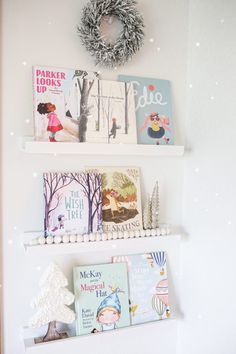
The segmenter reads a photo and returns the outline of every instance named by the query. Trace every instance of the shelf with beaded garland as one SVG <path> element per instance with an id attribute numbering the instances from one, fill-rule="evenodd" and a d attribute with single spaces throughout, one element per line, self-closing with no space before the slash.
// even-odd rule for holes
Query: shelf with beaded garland
<path id="1" fill-rule="evenodd" d="M 24 240 L 23 242 L 25 250 L 27 254 L 39 254 L 43 251 L 43 254 L 67 254 L 106 251 L 115 250 L 130 250 L 134 249 L 137 251 L 142 251 L 144 247 L 146 247 L 151 250 L 158 246 L 163 247 L 168 243 L 173 243 L 173 241 L 179 242 L 181 237 L 179 233 L 172 233 L 170 227 L 167 225 L 163 225 L 157 229 L 142 230 L 119 232 L 114 232 L 90 234 L 78 235 L 74 234 L 68 235 L 68 234 L 44 237 L 42 232 L 26 232 L 24 235 Z"/>
<path id="2" fill-rule="evenodd" d="M 179 238 L 178 232 L 172 233 L 172 229 L 169 224 L 159 224 L 159 191 L 158 182 L 156 182 L 151 197 L 147 196 L 145 205 L 142 212 L 143 216 L 143 229 L 137 228 L 133 230 L 130 224 L 124 224 L 120 229 L 114 224 L 115 231 L 110 231 L 104 232 L 104 228 L 97 228 L 96 232 L 86 233 L 88 232 L 71 231 L 65 228 L 65 224 L 61 229 L 60 225 L 54 228 L 45 228 L 45 231 L 29 233 L 24 233 L 24 246 L 27 253 L 39 253 L 42 251 L 51 254 L 66 254 L 102 251 L 108 251 L 114 249 L 128 249 L 126 248 L 136 249 L 139 244 L 142 252 L 144 244 L 151 247 L 157 247 L 157 240 L 168 241 L 173 240 L 174 235 Z M 53 174 L 43 176 L 51 187 L 52 180 L 58 181 Z M 45 196 L 51 195 L 51 189 L 45 191 Z M 140 210 L 137 205 L 138 214 L 141 214 Z M 93 175 L 92 171 L 89 176 Z M 61 178 L 64 176 L 58 176 Z M 113 216 L 112 220 L 115 220 Z M 118 214 L 119 217 L 119 209 Z"/>

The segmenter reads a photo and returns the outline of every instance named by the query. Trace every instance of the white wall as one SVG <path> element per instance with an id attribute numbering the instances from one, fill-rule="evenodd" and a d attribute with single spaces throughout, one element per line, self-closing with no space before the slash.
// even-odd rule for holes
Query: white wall
<path id="1" fill-rule="evenodd" d="M 143 194 L 151 190 L 156 179 L 159 179 L 161 190 L 161 220 L 176 224 L 182 224 L 183 159 L 114 157 L 110 158 L 101 157 L 97 162 L 92 157 L 27 155 L 20 150 L 20 137 L 33 134 L 32 116 L 31 66 L 36 64 L 90 69 L 94 69 L 93 61 L 81 46 L 76 30 L 82 8 L 86 1 L 70 0 L 43 0 L 39 1 L 25 0 L 3 0 L 3 116 L 2 144 L 3 152 L 3 204 L 4 306 L 4 354 L 22 354 L 24 350 L 21 335 L 21 328 L 33 313 L 29 304 L 32 297 L 39 292 L 38 281 L 42 270 L 51 259 L 45 256 L 40 259 L 26 257 L 21 244 L 21 233 L 26 230 L 38 230 L 43 228 L 42 171 L 73 170 L 82 168 L 84 164 L 123 165 L 136 164 L 142 168 L 143 183 Z M 139 9 L 143 12 L 146 25 L 146 42 L 144 47 L 131 63 L 116 72 L 102 70 L 102 78 L 107 79 L 115 79 L 118 73 L 123 73 L 167 79 L 171 80 L 173 91 L 173 109 L 176 131 L 176 144 L 183 143 L 184 136 L 185 98 L 185 88 L 187 61 L 187 30 L 188 0 L 143 0 L 138 2 Z M 71 266 L 80 262 L 79 257 L 62 257 L 55 258 L 64 269 L 71 280 Z M 163 354 L 173 354 L 175 350 L 175 334 L 163 350 Z M 143 336 L 150 345 L 156 346 L 156 338 L 144 329 Z M 141 354 L 139 345 L 134 346 L 135 338 L 129 351 Z M 86 263 L 94 263 L 96 259 L 86 259 Z M 149 42 L 150 37 L 154 39 L 154 43 Z"/>
<path id="2" fill-rule="evenodd" d="M 182 257 L 182 286 L 181 305 L 184 316 L 179 333 L 178 354 L 225 354 L 236 354 L 235 319 L 236 305 L 235 298 L 236 290 L 235 279 L 236 259 L 235 255 L 236 243 L 235 235 L 236 231 L 235 210 L 236 190 L 235 186 L 236 176 L 235 160 L 236 144 L 236 102 L 235 98 L 236 86 L 236 0 L 213 0 L 196 1 L 192 0 L 190 4 L 189 23 L 189 61 L 188 84 L 193 86 L 188 89 L 188 119 L 186 135 L 187 147 L 190 151 L 186 155 L 184 214 L 184 225 L 188 234 L 183 244 Z"/>

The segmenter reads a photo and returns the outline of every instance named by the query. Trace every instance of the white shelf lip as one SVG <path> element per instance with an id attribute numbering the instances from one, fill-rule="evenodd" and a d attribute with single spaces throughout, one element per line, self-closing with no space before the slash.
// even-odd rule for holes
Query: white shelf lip
<path id="1" fill-rule="evenodd" d="M 160 330 L 162 326 L 164 331 L 168 331 L 168 327 L 173 326 L 177 326 L 177 322 L 178 318 L 173 318 L 167 319 L 145 323 L 140 324 L 109 331 L 79 336 L 75 336 L 64 339 L 43 343 L 35 344 L 33 338 L 28 338 L 24 340 L 25 348 L 26 352 L 39 353 L 43 354 L 45 348 L 52 350 L 57 348 L 64 347 L 69 352 L 70 348 L 75 348 L 75 344 L 79 348 L 80 345 L 86 345 L 86 343 L 90 346 L 92 341 L 100 343 L 100 340 L 106 341 L 106 338 L 124 334 L 126 334 L 130 331 L 135 331 L 141 334 L 144 327 L 152 329 L 153 327 L 158 326 Z M 158 330 L 156 333 L 158 337 Z"/>
<path id="2" fill-rule="evenodd" d="M 182 156 L 184 153 L 184 146 L 180 145 L 153 145 L 131 144 L 115 144 L 93 143 L 58 142 L 56 143 L 35 141 L 34 142 L 33 138 L 25 137 L 21 143 L 24 152 L 28 153 L 49 154 L 68 154 L 93 155 L 110 155 L 151 156 L 161 156 L 165 157 L 170 156 Z"/>
<path id="3" fill-rule="evenodd" d="M 172 244 L 176 242 L 179 243 L 182 235 L 176 234 L 171 234 L 173 235 L 157 236 L 143 237 L 128 239 L 124 239 L 110 240 L 104 241 L 84 242 L 52 244 L 36 245 L 29 245 L 25 244 L 24 246 L 27 254 L 31 255 L 44 254 L 78 254 L 98 252 L 107 252 L 112 250 L 116 252 L 124 251 L 132 253 L 135 249 L 135 253 L 142 252 L 145 250 L 145 252 L 152 251 L 158 248 L 165 247 Z"/>

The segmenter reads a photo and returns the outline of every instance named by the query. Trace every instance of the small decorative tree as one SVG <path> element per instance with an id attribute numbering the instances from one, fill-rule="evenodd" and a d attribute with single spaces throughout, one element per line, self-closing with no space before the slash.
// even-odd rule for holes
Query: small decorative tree
<path id="1" fill-rule="evenodd" d="M 72 323 L 75 319 L 75 313 L 70 309 L 66 305 L 72 304 L 74 300 L 74 296 L 69 290 L 65 288 L 68 284 L 68 282 L 66 278 L 60 269 L 55 263 L 51 263 L 45 272 L 40 280 L 39 285 L 41 288 L 41 292 L 38 297 L 34 298 L 31 304 L 33 308 L 39 308 L 38 312 L 29 320 L 29 325 L 35 327 L 39 327 L 48 324 L 48 331 L 42 340 L 43 342 L 59 339 L 66 336 L 58 332 L 56 328 L 56 321 L 67 323 Z"/>
<path id="2" fill-rule="evenodd" d="M 153 229 L 158 228 L 159 226 L 159 189 L 158 182 L 156 182 L 156 183 L 153 190 L 151 200 L 151 221 L 152 219 L 151 225 Z"/>
<path id="3" fill-rule="evenodd" d="M 153 189 L 151 199 L 148 195 L 143 211 L 143 226 L 144 230 L 153 228 L 154 229 L 159 227 L 159 188 L 158 183 L 157 181 Z"/>
<path id="4" fill-rule="evenodd" d="M 151 207 L 151 200 L 149 196 L 148 195 L 146 202 L 144 206 L 143 215 L 143 227 L 146 231 L 146 229 L 151 229 L 152 225 L 152 221 L 151 216 L 152 218 Z"/>

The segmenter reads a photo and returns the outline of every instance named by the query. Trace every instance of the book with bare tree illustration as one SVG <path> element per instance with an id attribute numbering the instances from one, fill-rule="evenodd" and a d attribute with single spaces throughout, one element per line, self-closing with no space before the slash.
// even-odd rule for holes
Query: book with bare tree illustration
<path id="1" fill-rule="evenodd" d="M 101 174 L 93 173 L 79 172 L 81 173 L 44 173 L 43 177 L 44 179 L 45 218 L 44 221 L 45 235 L 52 235 L 64 233 L 76 232 L 81 234 L 102 231 L 102 209 L 101 186 Z"/>
<path id="2" fill-rule="evenodd" d="M 79 142 L 86 142 L 117 143 L 137 143 L 136 121 L 133 84 L 131 83 L 113 81 L 97 80 L 90 80 L 86 78 L 78 78 L 80 115 L 79 122 Z"/>
<path id="3" fill-rule="evenodd" d="M 139 169 L 135 167 L 88 167 L 87 171 L 101 174 L 102 182 L 102 202 L 103 230 L 104 232 L 113 231 L 121 231 L 138 230 L 142 228 L 142 213 L 141 204 L 140 181 L 140 176 Z"/>
<path id="4" fill-rule="evenodd" d="M 78 130 L 80 111 L 78 104 L 78 97 L 79 93 L 78 80 L 86 77 L 88 79 L 94 80 L 98 78 L 98 74 L 95 72 L 91 72 L 80 70 L 38 66 L 33 66 L 33 85 L 34 107 L 34 133 L 36 141 L 65 142 L 73 142 L 79 140 L 78 134 Z"/>

